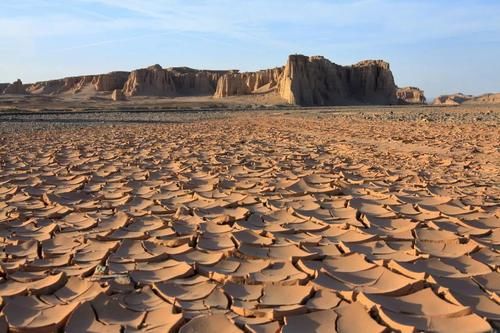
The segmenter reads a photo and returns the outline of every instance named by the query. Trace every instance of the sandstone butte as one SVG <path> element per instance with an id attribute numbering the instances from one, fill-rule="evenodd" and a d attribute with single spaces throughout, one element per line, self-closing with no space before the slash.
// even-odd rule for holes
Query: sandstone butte
<path id="1" fill-rule="evenodd" d="M 424 91 L 416 87 L 405 87 L 403 88 L 398 88 L 397 92 L 396 92 L 398 100 L 402 102 L 404 104 L 424 104 L 426 103 L 426 99 L 424 93 Z"/>
<path id="2" fill-rule="evenodd" d="M 122 100 L 133 96 L 169 97 L 204 96 L 220 99 L 233 96 L 254 95 L 268 95 L 276 97 L 278 101 L 294 105 L 313 106 L 371 104 L 383 105 L 425 103 L 425 97 L 420 89 L 411 87 L 398 89 L 388 63 L 381 60 L 365 60 L 351 66 L 338 65 L 321 56 L 290 55 L 286 64 L 280 67 L 252 72 L 240 72 L 236 70 L 198 70 L 185 67 L 162 68 L 159 64 L 129 72 L 120 71 L 97 75 L 79 76 L 47 81 L 43 81 L 32 84 L 24 84 L 19 80 L 11 84 L 0 84 L 0 91 L 6 94 L 17 94 L 79 96 L 107 95 L 114 100 Z"/>

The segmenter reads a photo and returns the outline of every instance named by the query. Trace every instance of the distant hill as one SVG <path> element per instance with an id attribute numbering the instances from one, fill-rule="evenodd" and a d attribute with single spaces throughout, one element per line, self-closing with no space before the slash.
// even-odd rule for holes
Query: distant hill
<path id="1" fill-rule="evenodd" d="M 435 105 L 443 105 L 454 106 L 464 104 L 500 104 L 500 93 L 490 93 L 477 96 L 469 95 L 465 95 L 461 93 L 454 94 L 446 95 L 439 96 L 435 98 L 432 104 Z"/>

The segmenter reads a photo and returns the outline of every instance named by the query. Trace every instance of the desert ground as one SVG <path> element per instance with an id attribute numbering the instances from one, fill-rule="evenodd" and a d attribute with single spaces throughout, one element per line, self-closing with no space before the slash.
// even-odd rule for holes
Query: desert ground
<path id="1" fill-rule="evenodd" d="M 35 98 L 24 103 L 4 101 L 0 115 L 0 231 L 1 235 L 0 332 L 192 332 L 387 332 L 391 331 L 486 332 L 500 329 L 500 106 L 431 107 L 427 106 L 382 107 L 266 108 L 247 110 L 211 104 L 185 110 L 185 102 L 170 108 L 96 105 L 62 104 L 49 110 L 39 107 L 48 101 Z"/>

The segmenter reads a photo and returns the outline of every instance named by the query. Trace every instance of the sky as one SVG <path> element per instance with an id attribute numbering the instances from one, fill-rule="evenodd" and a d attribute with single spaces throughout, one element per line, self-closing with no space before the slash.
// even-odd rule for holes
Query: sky
<path id="1" fill-rule="evenodd" d="M 164 67 L 179 66 L 208 69 L 237 69 L 248 71 L 285 65 L 288 54 L 322 55 L 338 64 L 347 65 L 366 59 L 382 59 L 389 62 L 398 86 L 416 86 L 424 89 L 427 97 L 456 92 L 475 94 L 500 91 L 500 0 L 204 0 L 0 0 L 0 82 L 10 82 L 20 78 L 26 83 L 75 75 L 104 73 L 116 70 L 130 70 L 158 63 Z"/>

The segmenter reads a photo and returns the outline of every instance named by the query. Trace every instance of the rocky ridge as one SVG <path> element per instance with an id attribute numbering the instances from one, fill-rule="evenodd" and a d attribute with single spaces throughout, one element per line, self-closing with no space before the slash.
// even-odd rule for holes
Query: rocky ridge
<path id="1" fill-rule="evenodd" d="M 98 92 L 110 92 L 116 89 L 122 89 L 123 86 L 129 75 L 129 72 L 113 72 L 106 74 L 94 75 L 78 76 L 46 81 L 37 82 L 28 86 L 26 92 L 30 94 L 48 95 L 71 94 L 77 94 L 88 88 L 93 91 Z"/>
<path id="2" fill-rule="evenodd" d="M 126 96 L 163 96 L 167 97 L 188 96 L 201 96 L 214 95 L 216 88 L 218 79 L 228 71 L 220 71 L 198 70 L 185 67 L 177 67 L 164 69 L 159 64 L 145 68 L 132 71 L 124 85 L 123 91 Z"/>
<path id="3" fill-rule="evenodd" d="M 26 90 L 21 80 L 19 79 L 16 80 L 16 81 L 10 84 L 2 84 L 6 87 L 3 89 L 3 93 L 6 94 L 25 94 L 26 92 Z"/>
<path id="4" fill-rule="evenodd" d="M 289 58 L 279 85 L 279 93 L 287 103 L 310 106 L 315 105 L 337 105 L 360 104 L 396 104 L 396 86 L 388 63 L 380 60 L 363 61 L 352 66 L 342 66 L 335 64 L 321 56 L 309 57 L 301 55 L 293 55 Z"/>
<path id="5" fill-rule="evenodd" d="M 310 57 L 299 55 L 292 55 L 285 66 L 272 69 L 245 73 L 226 73 L 219 81 L 214 98 L 254 94 L 273 93 L 279 95 L 285 103 L 308 106 L 363 104 L 396 104 L 396 88 L 392 74 L 387 63 L 382 61 L 366 61 L 350 66 L 341 66 L 333 63 L 323 57 L 318 56 Z"/>
<path id="6" fill-rule="evenodd" d="M 256 93 L 268 93 L 276 91 L 282 76 L 284 68 L 282 67 L 278 67 L 272 69 L 262 70 L 254 72 L 250 72 L 240 73 L 235 71 L 222 75 L 217 82 L 217 88 L 214 97 L 219 98 L 238 95 L 244 95 Z"/>
<path id="7" fill-rule="evenodd" d="M 24 86 L 20 81 L 9 85 L 2 90 L 6 93 L 45 95 L 82 96 L 90 98 L 96 95 L 110 97 L 114 90 L 122 90 L 124 97 L 143 96 L 177 97 L 190 96 L 204 96 L 218 98 L 258 94 L 275 96 L 284 103 L 307 106 L 348 105 L 355 104 L 398 104 L 397 87 L 388 63 L 381 60 L 366 60 L 350 66 L 338 65 L 321 56 L 290 55 L 285 66 L 253 72 L 240 73 L 236 70 L 198 70 L 185 67 L 162 68 L 159 64 L 129 72 L 113 72 L 106 74 L 70 77 L 62 79 L 39 82 Z"/>
<path id="8" fill-rule="evenodd" d="M 457 94 L 443 95 L 439 96 L 435 98 L 432 104 L 435 105 L 459 105 L 473 98 L 473 96 L 471 95 L 465 95 L 461 93 L 455 93 Z"/>
<path id="9" fill-rule="evenodd" d="M 416 87 L 405 87 L 401 88 L 398 88 L 396 94 L 397 94 L 398 102 L 401 104 L 425 104 L 426 102 L 426 98 L 424 94 L 424 91 Z"/>
<path id="10" fill-rule="evenodd" d="M 465 103 L 470 104 L 500 104 L 500 93 L 490 93 L 477 96 L 470 95 L 466 95 L 462 93 L 455 93 L 457 94 L 443 95 L 439 96 L 435 98 L 432 104 L 434 105 L 449 106 L 455 106 L 460 105 Z"/>

